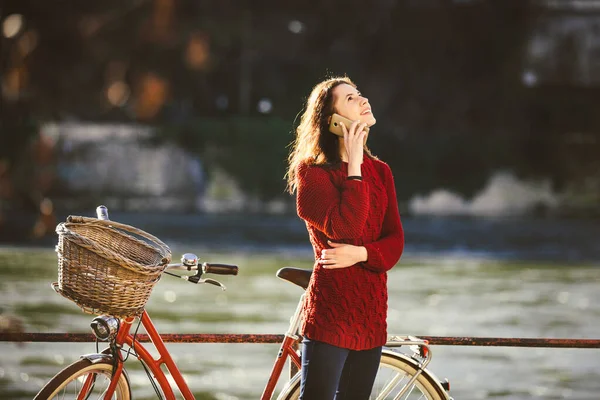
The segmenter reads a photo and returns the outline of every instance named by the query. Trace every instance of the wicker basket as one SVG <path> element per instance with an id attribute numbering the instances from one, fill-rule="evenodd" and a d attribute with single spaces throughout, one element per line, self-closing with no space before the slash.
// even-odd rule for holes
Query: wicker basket
<path id="1" fill-rule="evenodd" d="M 53 283 L 54 290 L 79 305 L 85 312 L 93 314 L 108 314 L 123 318 L 133 316 L 138 316 L 142 313 L 154 286 L 159 280 L 164 269 L 171 259 L 171 253 L 168 247 L 157 238 L 139 229 L 112 221 L 84 217 L 70 216 L 65 223 L 60 223 L 56 228 L 59 238 L 56 250 L 58 254 L 58 282 Z"/>

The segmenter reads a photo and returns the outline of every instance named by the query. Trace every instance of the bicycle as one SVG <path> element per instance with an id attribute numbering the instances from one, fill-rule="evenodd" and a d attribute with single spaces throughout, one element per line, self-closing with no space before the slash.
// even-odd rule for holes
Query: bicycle
<path id="1" fill-rule="evenodd" d="M 99 341 L 106 341 L 110 344 L 104 351 L 85 355 L 56 374 L 33 399 L 37 400 L 54 399 L 90 399 L 94 398 L 128 400 L 132 398 L 131 386 L 124 364 L 131 355 L 140 361 L 158 397 L 169 400 L 175 399 L 175 394 L 167 376 L 161 366 L 165 366 L 170 376 L 185 400 L 193 400 L 194 396 L 170 354 L 146 310 L 142 307 L 140 316 L 120 317 L 108 314 L 95 317 L 90 325 L 94 334 Z M 406 399 L 451 400 L 448 395 L 449 383 L 438 380 L 426 367 L 431 359 L 431 352 L 426 341 L 406 336 L 390 336 L 382 355 L 381 366 L 377 376 L 372 399 Z M 302 337 L 298 334 L 304 297 L 303 292 L 285 335 L 261 399 L 270 400 L 273 396 L 287 359 L 299 371 L 301 356 L 296 348 Z M 178 277 L 195 284 L 212 284 L 225 290 L 225 286 L 215 280 L 201 277 L 206 273 L 237 275 L 238 266 L 225 264 L 200 263 L 194 254 L 187 253 L 182 256 L 180 263 L 164 264 L 160 272 Z M 275 276 L 306 289 L 312 271 L 287 267 L 279 270 Z M 279 400 L 297 400 L 300 393 L 300 372 L 297 372 L 285 385 L 278 396 Z M 154 358 L 149 351 L 136 337 L 140 323 L 143 327 L 158 353 L 158 358 Z M 415 352 L 410 357 L 393 349 L 401 346 L 408 346 Z M 169 271 L 196 271 L 196 275 L 178 275 Z M 101 210 L 99 220 L 108 221 L 106 210 Z M 105 223 L 112 227 L 130 227 L 110 221 Z M 162 243 L 151 235 L 132 229 L 137 233 Z M 135 319 L 139 319 L 138 326 L 132 334 Z"/>

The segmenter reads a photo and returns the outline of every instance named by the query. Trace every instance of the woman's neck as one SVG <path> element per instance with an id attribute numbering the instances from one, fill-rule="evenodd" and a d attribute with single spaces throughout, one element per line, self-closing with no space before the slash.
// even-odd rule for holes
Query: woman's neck
<path id="1" fill-rule="evenodd" d="M 340 159 L 341 161 L 346 163 L 348 162 L 348 158 L 346 150 L 344 143 L 344 139 L 340 138 L 339 141 L 339 151 Z M 363 160 L 364 158 L 365 154 L 364 156 L 363 154 Z"/>

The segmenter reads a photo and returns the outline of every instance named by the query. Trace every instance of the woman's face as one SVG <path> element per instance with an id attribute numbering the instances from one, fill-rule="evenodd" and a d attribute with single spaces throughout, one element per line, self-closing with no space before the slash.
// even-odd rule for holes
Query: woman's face
<path id="1" fill-rule="evenodd" d="M 334 111 L 340 115 L 353 120 L 359 120 L 365 123 L 370 127 L 376 123 L 376 120 L 372 112 L 371 107 L 367 98 L 362 96 L 358 90 L 352 86 L 344 83 L 337 86 L 332 90 L 333 100 L 333 105 Z"/>

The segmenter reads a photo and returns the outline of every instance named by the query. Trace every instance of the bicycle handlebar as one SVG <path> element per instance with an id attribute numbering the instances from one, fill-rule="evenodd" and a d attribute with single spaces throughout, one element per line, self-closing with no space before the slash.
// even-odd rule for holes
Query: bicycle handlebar
<path id="1" fill-rule="evenodd" d="M 209 273 L 223 275 L 237 275 L 240 268 L 236 265 L 215 263 L 209 263 L 205 262 L 199 265 L 186 265 L 182 263 L 176 263 L 168 264 L 165 270 L 175 270 L 196 271 L 200 268 L 203 273 Z"/>

